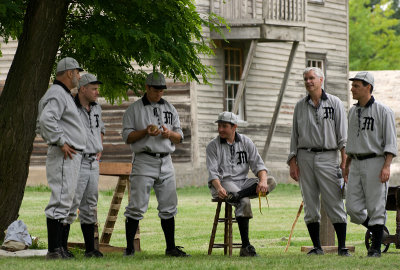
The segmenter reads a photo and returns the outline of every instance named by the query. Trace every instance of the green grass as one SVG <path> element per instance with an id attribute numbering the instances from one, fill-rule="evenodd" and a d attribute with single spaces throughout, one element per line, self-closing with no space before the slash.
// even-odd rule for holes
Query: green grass
<path id="1" fill-rule="evenodd" d="M 184 246 L 186 251 L 193 256 L 189 258 L 168 258 L 164 256 L 165 248 L 164 238 L 157 212 L 157 203 L 153 192 L 150 199 L 149 208 L 144 219 L 140 222 L 142 251 L 131 258 L 124 258 L 121 253 L 108 253 L 103 259 L 85 259 L 81 250 L 73 250 L 77 258 L 69 261 L 47 261 L 43 258 L 0 258 L 0 269 L 86 269 L 192 269 L 344 269 L 394 269 L 400 267 L 399 252 L 392 243 L 388 252 L 379 259 L 373 258 L 366 258 L 366 250 L 364 244 L 365 228 L 349 223 L 348 230 L 347 244 L 356 246 L 356 251 L 351 258 L 345 258 L 339 257 L 335 254 L 328 254 L 324 256 L 310 257 L 299 251 L 301 247 L 311 245 L 302 214 L 296 226 L 290 248 L 286 254 L 284 251 L 291 227 L 301 202 L 301 195 L 297 185 L 287 185 L 278 185 L 275 191 L 268 196 L 269 207 L 264 199 L 262 213 L 258 212 L 258 199 L 252 200 L 254 217 L 250 222 L 250 239 L 260 256 L 256 258 L 242 258 L 238 256 L 239 250 L 234 248 L 232 258 L 224 256 L 222 249 L 214 249 L 212 256 L 207 255 L 208 245 L 216 204 L 211 202 L 208 187 L 194 187 L 178 189 L 179 211 L 176 220 L 176 244 Z M 44 210 L 50 196 L 49 188 L 43 187 L 27 187 L 20 213 L 20 218 L 27 224 L 30 235 L 39 237 L 39 249 L 47 246 L 47 237 Z M 111 241 L 112 246 L 125 246 L 124 218 L 123 213 L 127 202 L 127 195 L 125 195 Z M 112 191 L 106 191 L 99 194 L 98 216 L 102 229 L 112 197 Z M 83 242 L 79 224 L 75 223 L 71 226 L 70 241 Z M 387 227 L 393 235 L 395 231 L 395 213 L 391 211 L 388 215 Z M 235 223 L 234 226 L 234 242 L 240 242 L 240 237 Z M 222 242 L 222 225 L 220 223 L 216 242 Z"/>

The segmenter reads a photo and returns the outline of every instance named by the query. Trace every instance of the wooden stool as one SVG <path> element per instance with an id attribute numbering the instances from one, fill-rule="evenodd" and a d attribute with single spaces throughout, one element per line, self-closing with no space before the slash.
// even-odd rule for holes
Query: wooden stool
<path id="1" fill-rule="evenodd" d="M 232 217 L 232 205 L 228 203 L 221 199 L 218 198 L 210 200 L 213 202 L 217 202 L 216 214 L 215 214 L 213 226 L 209 244 L 208 255 L 211 255 L 213 248 L 224 248 L 224 255 L 226 255 L 229 248 L 229 256 L 232 256 L 232 248 L 240 248 L 242 243 L 233 243 L 232 230 L 232 223 L 236 223 L 236 219 Z M 225 226 L 224 227 L 224 243 L 220 244 L 214 243 L 217 227 L 219 222 L 223 222 Z M 225 218 L 219 218 L 220 214 L 221 208 L 222 203 L 225 203 Z"/>

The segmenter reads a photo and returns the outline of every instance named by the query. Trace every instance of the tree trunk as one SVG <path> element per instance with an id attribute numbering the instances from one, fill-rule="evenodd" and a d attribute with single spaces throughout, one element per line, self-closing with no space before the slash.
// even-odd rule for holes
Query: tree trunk
<path id="1" fill-rule="evenodd" d="M 29 0 L 24 20 L 23 30 L 14 59 L 5 83 L 4 89 L 0 98 L 0 239 L 4 239 L 4 231 L 10 223 L 17 219 L 23 196 L 29 169 L 30 156 L 32 151 L 39 100 L 47 90 L 52 69 L 59 44 L 65 25 L 68 8 L 69 0 Z"/>

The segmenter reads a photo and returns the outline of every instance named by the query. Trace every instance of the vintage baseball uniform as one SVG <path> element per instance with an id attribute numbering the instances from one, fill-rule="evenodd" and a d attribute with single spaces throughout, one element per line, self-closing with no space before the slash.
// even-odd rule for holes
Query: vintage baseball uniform
<path id="1" fill-rule="evenodd" d="M 349 122 L 348 143 L 346 149 L 347 154 L 352 158 L 350 166 L 346 204 L 347 211 L 352 221 L 357 224 L 362 224 L 369 217 L 368 226 L 379 225 L 384 225 L 386 220 L 386 211 L 385 209 L 389 182 L 381 183 L 379 176 L 385 160 L 385 153 L 390 153 L 397 156 L 397 140 L 394 115 L 393 111 L 388 107 L 377 101 L 372 97 L 363 108 L 358 102 L 349 110 Z"/>
<path id="2" fill-rule="evenodd" d="M 309 95 L 297 102 L 294 112 L 293 119 L 293 125 L 291 137 L 290 152 L 288 159 L 288 164 L 292 157 L 296 156 L 297 161 L 300 171 L 300 177 L 299 182 L 304 203 L 305 216 L 304 219 L 306 224 L 320 222 L 320 196 L 325 209 L 332 223 L 346 223 L 346 215 L 342 198 L 341 186 L 343 182 L 342 174 L 339 165 L 339 150 L 345 147 L 347 139 L 347 128 L 345 111 L 342 103 L 338 97 L 329 94 L 322 90 L 322 95 L 318 107 L 315 107 Z"/>
<path id="3" fill-rule="evenodd" d="M 249 168 L 256 176 L 259 171 L 264 170 L 268 172 L 261 157 L 260 156 L 254 143 L 246 136 L 236 132 L 233 144 L 229 144 L 226 139 L 223 139 L 218 136 L 209 143 L 206 148 L 206 162 L 209 173 L 208 183 L 211 193 L 214 198 L 218 198 L 218 192 L 211 183 L 212 180 L 219 179 L 223 188 L 228 192 L 237 192 L 251 186 L 260 180 L 257 178 L 248 178 Z M 235 208 L 235 217 L 245 217 L 252 218 L 251 204 L 249 197 L 245 197 L 240 200 L 240 204 Z"/>
<path id="4" fill-rule="evenodd" d="M 46 168 L 47 179 L 49 186 L 52 191 L 50 201 L 45 210 L 46 216 L 51 219 L 62 220 L 66 219 L 69 213 L 71 207 L 77 184 L 83 149 L 85 149 L 87 136 L 77 108 L 70 91 L 62 82 L 55 80 L 53 84 L 48 90 L 39 102 L 39 109 L 37 130 L 48 145 Z M 60 148 L 66 143 L 76 150 L 77 154 L 73 155 L 72 159 L 68 158 L 64 160 L 64 154 Z"/>
<path id="5" fill-rule="evenodd" d="M 132 172 L 130 176 L 130 182 L 131 194 L 127 208 L 126 206 L 125 216 L 140 221 L 147 210 L 151 187 L 153 187 L 158 201 L 158 214 L 161 219 L 169 219 L 175 216 L 177 212 L 177 203 L 176 184 L 173 166 L 171 156 L 175 149 L 175 145 L 169 139 L 159 136 L 146 136 L 130 145 L 133 155 L 133 161 Z M 163 124 L 169 129 L 180 134 L 183 140 L 183 135 L 178 114 L 174 106 L 163 99 L 156 103 L 148 101 L 146 93 L 142 98 L 130 105 L 123 116 L 123 126 L 122 137 L 126 143 L 130 132 L 146 129 L 148 125 L 154 124 L 160 129 Z"/>
<path id="6" fill-rule="evenodd" d="M 97 222 L 96 212 L 98 195 L 99 163 L 96 158 L 96 154 L 103 151 L 103 147 L 102 143 L 101 134 L 105 135 L 105 127 L 101 115 L 102 112 L 101 107 L 98 103 L 92 101 L 89 105 L 91 110 L 87 111 L 81 104 L 79 100 L 79 93 L 75 97 L 75 102 L 78 108 L 79 114 L 85 127 L 87 138 L 87 143 L 83 153 L 81 165 L 76 192 L 68 219 L 68 223 L 71 224 L 76 218 L 77 214 L 77 210 L 79 207 L 79 219 L 82 224 L 92 224 Z"/>

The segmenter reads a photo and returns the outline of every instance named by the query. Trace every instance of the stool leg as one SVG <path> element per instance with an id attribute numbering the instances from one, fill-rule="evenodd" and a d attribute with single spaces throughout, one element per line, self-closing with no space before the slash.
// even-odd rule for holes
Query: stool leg
<path id="1" fill-rule="evenodd" d="M 228 230 L 229 228 L 228 240 L 229 252 L 229 256 L 232 256 L 233 237 L 232 226 L 232 205 L 228 204 L 227 203 L 228 213 Z"/>
<path id="2" fill-rule="evenodd" d="M 216 232 L 219 218 L 221 207 L 222 202 L 218 202 L 216 212 L 214 219 L 214 221 L 211 235 L 209 244 L 208 255 L 211 255 L 212 251 L 214 245 L 215 237 Z"/>
<path id="3" fill-rule="evenodd" d="M 229 204 L 227 203 L 225 203 L 225 208 L 224 225 L 224 255 L 226 255 L 228 250 L 229 241 L 229 237 L 228 232 L 229 234 L 228 223 L 228 214 Z"/>

